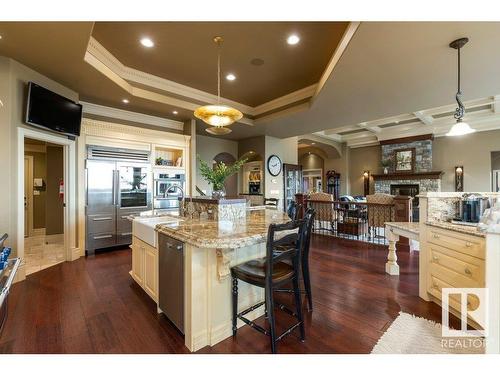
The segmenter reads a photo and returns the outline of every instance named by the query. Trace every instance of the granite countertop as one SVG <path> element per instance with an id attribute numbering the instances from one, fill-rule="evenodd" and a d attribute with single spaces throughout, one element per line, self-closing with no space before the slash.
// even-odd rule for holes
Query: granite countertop
<path id="1" fill-rule="evenodd" d="M 471 235 L 484 238 L 487 234 L 478 230 L 477 226 L 471 226 L 449 223 L 451 222 L 439 221 L 427 221 L 426 224 L 432 226 L 443 229 L 450 230 L 461 233 Z"/>
<path id="2" fill-rule="evenodd" d="M 266 241 L 269 225 L 273 223 L 280 224 L 290 221 L 286 213 L 273 209 L 263 209 L 259 210 L 247 211 L 247 216 L 239 221 L 234 222 L 230 221 L 211 221 L 204 219 L 190 219 L 185 217 L 181 220 L 170 223 L 156 225 L 156 230 L 161 234 L 165 234 L 182 242 L 191 244 L 196 247 L 203 248 L 232 249 L 254 245 Z"/>
<path id="3" fill-rule="evenodd" d="M 386 222 L 385 225 L 388 226 L 407 231 L 416 234 L 414 235 L 419 235 L 419 223 L 417 222 Z"/>

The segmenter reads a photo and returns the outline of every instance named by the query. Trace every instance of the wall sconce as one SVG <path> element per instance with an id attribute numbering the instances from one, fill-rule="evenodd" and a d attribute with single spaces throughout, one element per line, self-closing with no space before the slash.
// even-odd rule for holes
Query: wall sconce
<path id="1" fill-rule="evenodd" d="M 464 176 L 463 166 L 456 166 L 455 169 L 455 191 L 458 192 L 463 192 L 463 174 Z"/>
<path id="2" fill-rule="evenodd" d="M 369 189 L 370 175 L 370 171 L 364 171 L 363 174 L 364 192 L 364 196 L 369 195 Z"/>

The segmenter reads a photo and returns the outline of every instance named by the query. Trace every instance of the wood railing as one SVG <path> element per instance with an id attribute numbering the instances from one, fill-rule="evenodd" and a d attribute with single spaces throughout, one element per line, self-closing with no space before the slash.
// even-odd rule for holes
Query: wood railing
<path id="1" fill-rule="evenodd" d="M 361 241 L 384 245 L 388 244 L 385 234 L 385 222 L 394 221 L 411 221 L 411 198 L 404 196 L 396 196 L 391 204 L 318 200 L 308 199 L 306 195 L 298 194 L 296 197 L 297 203 L 301 204 L 304 209 L 310 207 L 314 209 L 316 213 L 313 231 L 317 234 L 334 236 L 348 239 Z M 404 241 L 400 244 L 404 247 Z"/>

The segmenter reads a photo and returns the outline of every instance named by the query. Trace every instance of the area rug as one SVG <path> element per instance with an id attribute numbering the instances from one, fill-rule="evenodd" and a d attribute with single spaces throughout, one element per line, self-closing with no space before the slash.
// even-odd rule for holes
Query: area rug
<path id="1" fill-rule="evenodd" d="M 419 317 L 414 316 L 400 311 L 399 315 L 382 336 L 372 350 L 371 354 L 484 354 L 484 349 L 482 343 L 482 339 L 456 338 L 443 338 L 441 334 L 441 324 Z"/>

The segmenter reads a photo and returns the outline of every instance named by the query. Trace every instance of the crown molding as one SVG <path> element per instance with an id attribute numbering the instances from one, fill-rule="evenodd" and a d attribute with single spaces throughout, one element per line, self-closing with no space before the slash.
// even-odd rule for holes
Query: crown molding
<path id="1" fill-rule="evenodd" d="M 359 22 L 350 22 L 342 37 L 340 42 L 337 46 L 330 60 L 317 85 L 316 90 L 312 98 L 312 102 L 318 96 L 334 69 L 347 47 L 358 28 L 361 23 Z"/>
<path id="2" fill-rule="evenodd" d="M 100 105 L 87 102 L 80 102 L 83 107 L 83 114 L 89 114 L 116 119 L 123 120 L 145 124 L 165 128 L 182 131 L 184 126 L 183 122 L 168 119 L 149 115 L 125 110 Z"/>
<path id="3" fill-rule="evenodd" d="M 217 96 L 210 93 L 169 80 L 126 66 L 94 38 L 90 36 L 84 60 L 131 95 L 193 111 L 200 106 L 200 102 L 208 104 L 216 102 Z M 345 50 L 360 23 L 351 21 L 318 83 L 295 91 L 254 107 L 249 106 L 226 98 L 221 98 L 224 103 L 238 109 L 243 113 L 251 117 L 262 115 L 259 119 L 270 119 L 297 112 L 298 109 L 302 110 L 310 108 L 310 103 L 304 103 L 293 106 L 293 104 L 307 99 L 311 101 L 318 94 Z M 247 117 L 245 117 L 238 122 L 252 126 L 259 121 L 255 121 Z M 173 94 L 182 98 L 165 95 L 142 88 L 147 87 Z M 140 87 L 134 86 L 133 83 L 142 85 Z M 265 115 L 267 112 L 275 112 Z M 287 107 L 280 111 L 282 107 Z"/>

